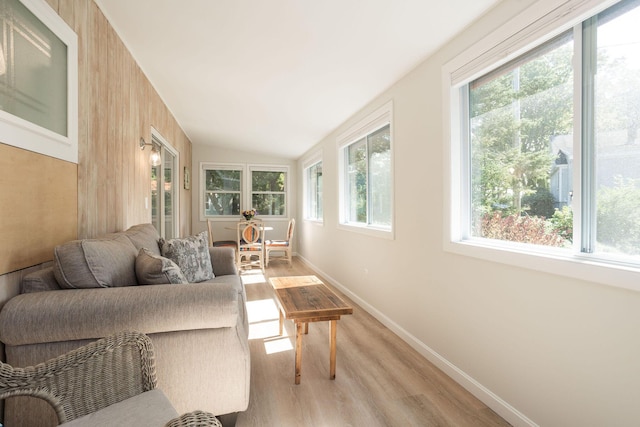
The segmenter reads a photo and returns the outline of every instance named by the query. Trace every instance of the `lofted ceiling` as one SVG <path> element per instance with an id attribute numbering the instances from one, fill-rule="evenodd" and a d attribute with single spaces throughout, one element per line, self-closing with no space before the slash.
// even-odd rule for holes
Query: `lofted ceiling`
<path id="1" fill-rule="evenodd" d="M 95 0 L 192 142 L 296 159 L 500 0 L 139 0 Z"/>

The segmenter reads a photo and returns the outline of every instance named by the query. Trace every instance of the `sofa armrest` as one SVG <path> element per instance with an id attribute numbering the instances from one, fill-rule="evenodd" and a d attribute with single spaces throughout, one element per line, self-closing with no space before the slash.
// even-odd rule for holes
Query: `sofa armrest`
<path id="1" fill-rule="evenodd" d="M 74 289 L 32 293 L 19 295 L 9 300 L 0 312 L 0 340 L 9 346 L 99 338 L 124 330 L 136 330 L 146 334 L 190 330 L 235 327 L 239 320 L 239 294 L 232 283 L 197 283 L 180 285 L 154 285 L 91 289 Z"/>
<path id="2" fill-rule="evenodd" d="M 236 275 L 238 274 L 235 257 L 236 255 L 234 248 L 230 247 L 209 247 L 209 251 L 211 259 L 213 270 L 215 276 L 230 275 Z"/>

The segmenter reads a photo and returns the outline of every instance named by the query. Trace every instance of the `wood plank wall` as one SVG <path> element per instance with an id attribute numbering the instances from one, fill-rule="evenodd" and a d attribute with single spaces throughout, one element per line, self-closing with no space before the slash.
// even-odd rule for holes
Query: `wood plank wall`
<path id="1" fill-rule="evenodd" d="M 79 162 L 77 166 L 77 234 L 76 238 L 89 238 L 111 232 L 122 230 L 139 223 L 151 222 L 150 209 L 145 208 L 145 198 L 150 198 L 150 179 L 149 148 L 141 152 L 138 144 L 141 137 L 151 142 L 151 127 L 155 128 L 179 153 L 180 199 L 180 235 L 191 234 L 191 193 L 182 186 L 182 168 L 191 165 L 191 143 L 171 113 L 93 0 L 46 0 L 78 35 L 79 78 Z M 48 243 L 45 249 L 51 260 L 53 247 L 68 238 L 57 238 L 53 230 L 44 228 L 37 222 L 26 221 L 26 217 L 16 234 L 39 233 Z M 20 263 L 0 268 L 0 274 L 41 263 L 46 260 L 28 257 Z M 25 195 L 33 193 L 32 182 L 15 191 Z M 2 173 L 10 174 L 21 169 L 21 165 L 3 165 L 9 168 Z M 3 228 L 11 225 L 0 220 L 0 236 L 7 236 Z M 9 206 L 0 206 L 0 218 L 5 218 Z M 16 243 L 4 240 L 2 246 L 14 249 Z M 62 161 L 52 160 L 60 164 L 59 171 L 65 170 Z M 53 216 L 66 214 L 54 211 L 48 213 Z"/>

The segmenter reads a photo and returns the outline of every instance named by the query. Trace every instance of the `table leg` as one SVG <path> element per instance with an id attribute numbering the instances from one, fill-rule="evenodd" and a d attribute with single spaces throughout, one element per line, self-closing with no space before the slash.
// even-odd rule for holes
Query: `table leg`
<path id="1" fill-rule="evenodd" d="M 300 384 L 301 374 L 302 349 L 302 332 L 303 322 L 295 322 L 296 330 L 296 339 L 295 362 L 295 384 Z"/>
<path id="2" fill-rule="evenodd" d="M 309 328 L 309 322 L 305 322 L 305 326 L 304 331 L 305 334 L 308 334 Z"/>
<path id="3" fill-rule="evenodd" d="M 284 315 L 282 311 L 283 310 L 279 310 L 279 336 L 281 336 L 283 335 L 283 331 Z"/>
<path id="4" fill-rule="evenodd" d="M 330 379 L 333 380 L 335 379 L 336 365 L 336 350 L 337 342 L 336 344 L 337 332 L 337 320 L 331 320 L 330 323 Z"/>

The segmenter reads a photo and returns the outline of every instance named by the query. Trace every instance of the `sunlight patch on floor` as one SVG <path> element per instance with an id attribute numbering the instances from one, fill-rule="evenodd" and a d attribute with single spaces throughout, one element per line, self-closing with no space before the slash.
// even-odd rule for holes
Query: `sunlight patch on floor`
<path id="1" fill-rule="evenodd" d="M 264 341 L 265 348 L 266 354 L 272 354 L 287 351 L 293 350 L 293 346 L 291 340 L 287 337 L 277 337 L 272 339 Z"/>
<path id="2" fill-rule="evenodd" d="M 263 299 L 261 300 L 247 301 L 246 305 L 247 309 L 249 325 L 249 339 L 258 339 L 278 336 L 279 322 L 279 312 L 274 300 L 272 299 Z"/>
<path id="3" fill-rule="evenodd" d="M 241 273 L 241 278 L 244 285 L 260 283 L 265 283 L 266 279 L 262 271 L 258 270 L 246 270 Z"/>

